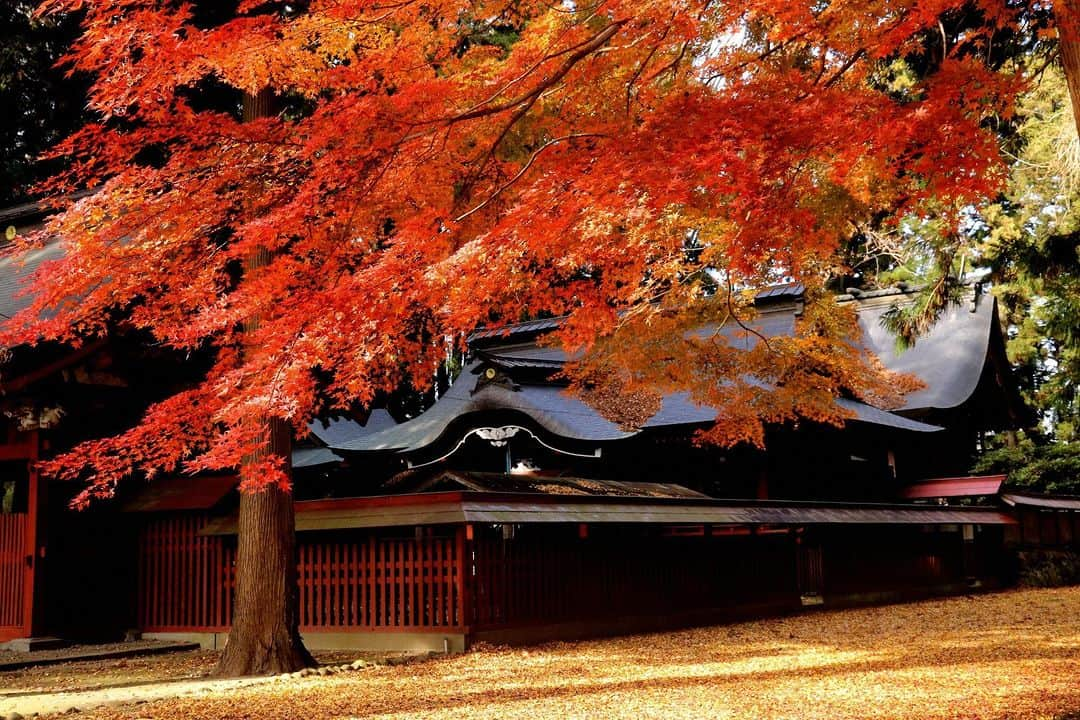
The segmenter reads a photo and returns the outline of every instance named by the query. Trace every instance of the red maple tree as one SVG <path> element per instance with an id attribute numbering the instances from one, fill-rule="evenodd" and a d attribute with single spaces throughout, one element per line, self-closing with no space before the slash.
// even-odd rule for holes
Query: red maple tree
<path id="1" fill-rule="evenodd" d="M 240 583 L 269 557 L 278 558 L 257 592 L 288 595 L 292 521 L 287 458 L 289 427 L 299 433 L 316 413 L 367 401 L 411 378 L 430 378 L 448 337 L 458 337 L 479 325 L 546 313 L 570 315 L 558 338 L 567 345 L 599 350 L 579 371 L 629 389 L 686 388 L 719 410 L 716 440 L 760 442 L 762 423 L 801 417 L 840 422 L 832 398 L 842 392 L 883 403 L 889 388 L 850 340 L 853 324 L 822 292 L 837 245 L 858 221 L 885 212 L 953 212 L 996 188 L 1001 169 L 996 140 L 984 121 L 1007 110 L 1022 80 L 983 67 L 975 35 L 953 49 L 903 102 L 888 90 L 887 60 L 915 49 L 942 13 L 968 3 L 957 0 L 845 0 L 829 3 L 782 0 L 596 0 L 591 2 L 423 0 L 242 0 L 238 4 L 152 0 L 51 0 L 43 12 L 84 12 L 84 34 L 67 59 L 73 69 L 94 76 L 91 104 L 99 118 L 57 148 L 72 164 L 47 190 L 101 189 L 63 209 L 42 235 L 19 240 L 21 249 L 61 236 L 66 253 L 33 278 L 33 304 L 5 327 L 0 342 L 79 341 L 108 333 L 118 319 L 179 350 L 212 348 L 215 360 L 202 383 L 150 408 L 140 424 L 121 436 L 87 442 L 46 465 L 55 476 L 90 480 L 80 500 L 109 495 L 124 476 L 242 468 Z M 749 313 L 739 290 L 780 276 L 795 276 L 808 287 L 808 307 L 795 336 L 741 350 L 687 329 Z M 296 631 L 295 603 L 266 604 L 265 597 L 242 601 L 222 670 L 234 673 L 290 669 L 307 661 Z M 999 4 L 986 0 L 983 11 L 997 23 L 1012 22 Z"/>

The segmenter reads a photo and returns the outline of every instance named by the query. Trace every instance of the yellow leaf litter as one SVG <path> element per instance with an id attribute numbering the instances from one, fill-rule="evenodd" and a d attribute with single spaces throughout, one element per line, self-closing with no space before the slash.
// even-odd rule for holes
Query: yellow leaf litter
<path id="1" fill-rule="evenodd" d="M 665 633 L 523 648 L 495 648 L 408 665 L 375 668 L 349 674 L 294 679 L 241 689 L 228 695 L 167 700 L 133 706 L 97 708 L 79 716 L 97 718 L 378 718 L 382 719 L 543 718 L 704 718 L 760 720 L 769 718 L 828 719 L 864 718 L 1051 719 L 1080 717 L 1080 587 L 1048 590 L 1019 590 L 865 609 L 817 612 L 791 617 Z"/>

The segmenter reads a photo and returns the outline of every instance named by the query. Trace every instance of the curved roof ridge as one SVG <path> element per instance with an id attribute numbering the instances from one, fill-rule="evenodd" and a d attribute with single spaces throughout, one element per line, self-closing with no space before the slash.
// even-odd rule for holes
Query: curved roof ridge
<path id="1" fill-rule="evenodd" d="M 652 429 L 671 427 L 690 427 L 706 425 L 715 421 L 718 410 L 694 402 L 686 392 L 664 395 L 660 410 L 638 428 L 626 429 L 603 417 L 598 411 L 558 386 L 541 384 L 525 384 L 511 388 L 495 382 L 477 386 L 469 380 L 485 361 L 475 360 L 464 368 L 461 376 L 435 404 L 416 417 L 400 424 L 332 447 L 341 450 L 361 452 L 415 452 L 435 444 L 445 437 L 456 421 L 469 416 L 481 417 L 488 412 L 519 413 L 543 430 L 571 441 L 601 442 L 625 439 Z M 838 405 L 853 416 L 852 421 L 885 426 L 913 432 L 936 432 L 943 428 L 907 418 L 853 400 L 837 399 Z"/>

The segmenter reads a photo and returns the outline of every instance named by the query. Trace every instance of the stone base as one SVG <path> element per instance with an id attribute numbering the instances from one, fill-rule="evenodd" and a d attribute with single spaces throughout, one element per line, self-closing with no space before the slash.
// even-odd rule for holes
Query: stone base
<path id="1" fill-rule="evenodd" d="M 361 631 L 319 631 L 302 633 L 301 637 L 308 650 L 350 650 L 380 652 L 441 652 L 460 653 L 466 650 L 465 634 L 448 630 L 447 632 L 411 632 L 403 631 L 385 632 Z M 225 648 L 229 632 L 145 632 L 141 636 L 147 640 L 179 641 L 197 643 L 204 649 L 219 650 Z"/>
<path id="2" fill-rule="evenodd" d="M 58 649 L 68 647 L 71 643 L 60 638 L 52 637 L 34 637 L 32 638 L 17 638 L 9 641 L 0 646 L 0 648 L 10 651 L 19 652 L 29 652 Z"/>

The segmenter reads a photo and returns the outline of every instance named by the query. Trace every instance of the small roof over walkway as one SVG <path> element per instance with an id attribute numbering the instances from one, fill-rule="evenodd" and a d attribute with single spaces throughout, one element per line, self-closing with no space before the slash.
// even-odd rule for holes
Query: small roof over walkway
<path id="1" fill-rule="evenodd" d="M 715 525 L 780 525 L 785 526 L 863 524 L 947 525 L 951 524 L 1016 525 L 1016 520 L 993 508 L 953 508 L 928 506 L 679 498 L 571 496 L 475 492 L 447 492 L 300 502 L 296 503 L 296 530 L 304 531 L 478 523 L 513 524 L 540 523 L 708 524 Z M 226 535 L 236 533 L 236 518 L 220 518 L 201 531 L 206 535 Z"/>
<path id="2" fill-rule="evenodd" d="M 1080 496 L 1073 496 L 1059 495 L 1055 496 L 1018 493 L 1007 493 L 1002 495 L 1002 501 L 1011 506 L 1018 507 L 1026 507 L 1049 510 L 1080 511 Z"/>

